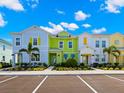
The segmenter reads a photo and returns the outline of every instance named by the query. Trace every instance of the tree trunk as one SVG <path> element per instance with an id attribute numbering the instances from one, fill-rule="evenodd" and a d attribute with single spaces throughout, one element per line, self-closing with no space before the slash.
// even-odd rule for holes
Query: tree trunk
<path id="1" fill-rule="evenodd" d="M 111 54 L 108 54 L 108 63 L 112 63 L 110 62 L 111 60 Z"/>
<path id="2" fill-rule="evenodd" d="M 29 54 L 29 67 L 31 67 L 31 54 Z"/>

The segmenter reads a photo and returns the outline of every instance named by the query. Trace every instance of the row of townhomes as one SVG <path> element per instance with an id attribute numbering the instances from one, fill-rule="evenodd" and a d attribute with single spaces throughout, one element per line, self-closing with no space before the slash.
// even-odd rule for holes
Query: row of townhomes
<path id="1" fill-rule="evenodd" d="M 110 34 L 94 34 L 82 33 L 82 34 L 78 36 L 74 36 L 69 33 L 65 31 L 59 32 L 58 34 L 54 35 L 44 30 L 37 26 L 33 26 L 29 28 L 28 28 L 23 31 L 19 32 L 13 32 L 11 33 L 13 40 L 13 59 L 14 63 L 19 62 L 29 62 L 29 57 L 27 53 L 19 53 L 19 50 L 23 48 L 27 48 L 27 47 L 30 41 L 32 43 L 33 47 L 38 47 L 40 51 L 37 55 L 38 56 L 34 57 L 32 55 L 31 61 L 34 62 L 41 62 L 46 63 L 50 65 L 52 65 L 55 63 L 59 63 L 64 62 L 69 58 L 73 58 L 77 60 L 79 63 L 84 62 L 89 64 L 96 63 L 107 63 L 108 61 L 108 57 L 107 53 L 103 53 L 103 49 L 113 45 L 117 47 L 121 52 L 120 58 L 119 59 L 119 63 L 121 63 L 122 64 L 124 60 L 124 35 L 117 33 L 109 35 Z M 115 62 L 115 61 L 114 57 L 111 57 L 111 62 Z"/>
<path id="2" fill-rule="evenodd" d="M 0 62 L 4 62 L 8 63 L 12 62 L 12 45 L 8 42 L 6 40 L 0 39 Z"/>

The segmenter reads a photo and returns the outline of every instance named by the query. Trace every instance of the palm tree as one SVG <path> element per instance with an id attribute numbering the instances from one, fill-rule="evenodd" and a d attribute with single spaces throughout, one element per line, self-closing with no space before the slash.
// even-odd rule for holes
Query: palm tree
<path id="1" fill-rule="evenodd" d="M 110 59 L 112 54 L 114 56 L 117 58 L 117 60 L 120 55 L 120 51 L 114 46 L 110 46 L 110 47 L 103 49 L 103 53 L 106 53 L 104 52 L 108 53 L 108 62 L 109 62 L 112 60 Z"/>
<path id="2" fill-rule="evenodd" d="M 119 57 L 121 53 L 119 50 L 113 50 L 112 56 L 113 55 L 116 59 L 116 63 L 119 62 Z"/>
<path id="3" fill-rule="evenodd" d="M 36 52 L 35 51 L 39 52 L 39 49 L 36 47 L 32 47 L 32 43 L 30 43 L 29 42 L 28 47 L 29 48 L 25 49 L 24 48 L 19 50 L 19 53 L 24 52 L 26 52 L 29 56 L 29 63 L 31 66 L 31 56 L 36 54 L 32 52 Z"/>

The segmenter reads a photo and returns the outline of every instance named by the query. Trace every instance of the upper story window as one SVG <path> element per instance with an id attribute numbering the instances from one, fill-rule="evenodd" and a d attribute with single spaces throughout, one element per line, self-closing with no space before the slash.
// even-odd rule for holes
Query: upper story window
<path id="1" fill-rule="evenodd" d="M 99 41 L 97 39 L 96 43 L 96 47 L 99 48 Z"/>
<path id="2" fill-rule="evenodd" d="M 16 38 L 16 46 L 20 46 L 20 38 Z"/>
<path id="3" fill-rule="evenodd" d="M 118 45 L 120 44 L 119 40 L 115 40 L 114 42 L 117 46 Z"/>
<path id="4" fill-rule="evenodd" d="M 59 48 L 63 48 L 63 44 L 64 44 L 61 40 L 59 43 Z"/>
<path id="5" fill-rule="evenodd" d="M 83 40 L 83 44 L 86 45 L 87 44 L 87 40 L 86 36 Z"/>
<path id="6" fill-rule="evenodd" d="M 102 47 L 105 48 L 106 46 L 106 41 L 102 41 Z"/>
<path id="7" fill-rule="evenodd" d="M 71 48 L 72 48 L 72 41 L 69 41 L 68 43 L 68 47 Z"/>
<path id="8" fill-rule="evenodd" d="M 5 51 L 5 45 L 3 45 L 3 51 Z"/>
<path id="9" fill-rule="evenodd" d="M 33 45 L 38 45 L 38 41 L 37 38 L 33 38 Z"/>

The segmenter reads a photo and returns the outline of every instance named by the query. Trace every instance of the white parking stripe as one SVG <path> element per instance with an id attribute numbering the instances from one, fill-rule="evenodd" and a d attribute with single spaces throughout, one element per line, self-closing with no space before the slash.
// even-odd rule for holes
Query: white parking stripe
<path id="1" fill-rule="evenodd" d="M 104 75 L 106 76 L 113 79 L 124 82 L 124 80 L 114 77 L 113 77 L 109 75 Z"/>
<path id="2" fill-rule="evenodd" d="M 48 77 L 47 75 L 40 83 L 33 91 L 32 93 L 36 93 L 36 92 L 39 88 L 45 81 Z"/>
<path id="3" fill-rule="evenodd" d="M 77 76 L 80 80 L 86 84 L 94 93 L 99 93 L 92 87 L 84 80 L 79 76 Z"/>
<path id="4" fill-rule="evenodd" d="M 13 79 L 18 77 L 19 76 L 16 76 L 9 78 L 2 81 L 0 81 L 0 84 Z"/>

